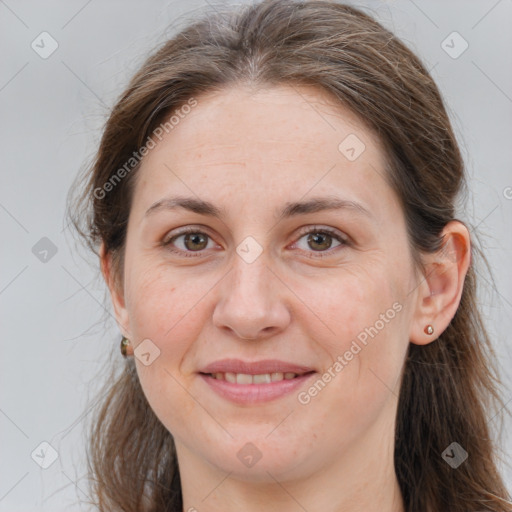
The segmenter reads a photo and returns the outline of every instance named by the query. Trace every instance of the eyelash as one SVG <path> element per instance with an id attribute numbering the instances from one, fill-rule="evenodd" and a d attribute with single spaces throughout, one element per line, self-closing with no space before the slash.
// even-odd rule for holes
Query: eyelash
<path id="1" fill-rule="evenodd" d="M 325 258 L 324 254 L 328 252 L 329 256 L 335 250 L 350 246 L 350 243 L 348 239 L 342 236 L 336 231 L 332 229 L 313 226 L 304 231 L 301 231 L 294 245 L 307 234 L 316 233 L 326 234 L 338 241 L 340 245 L 332 249 L 329 249 L 325 251 L 308 251 L 311 258 Z M 206 235 L 211 241 L 211 237 L 205 232 L 200 229 L 192 227 L 188 227 L 183 229 L 166 240 L 165 240 L 160 244 L 172 252 L 187 257 L 199 257 L 205 250 L 197 251 L 185 251 L 173 248 L 171 244 L 179 237 L 190 233 Z"/>

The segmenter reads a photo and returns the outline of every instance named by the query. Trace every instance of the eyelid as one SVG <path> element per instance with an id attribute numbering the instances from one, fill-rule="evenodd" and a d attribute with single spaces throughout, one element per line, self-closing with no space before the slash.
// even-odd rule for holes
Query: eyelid
<path id="1" fill-rule="evenodd" d="M 351 245 L 351 241 L 349 237 L 338 230 L 330 227 L 315 225 L 308 225 L 300 229 L 298 233 L 294 236 L 295 240 L 292 244 L 292 247 L 296 245 L 299 240 L 305 235 L 316 232 L 328 234 L 341 243 L 338 247 L 324 251 L 305 251 L 312 254 L 316 254 L 319 258 L 328 256 L 322 256 L 322 254 L 329 255 L 339 249 Z M 213 241 L 213 236 L 209 233 L 209 229 L 205 226 L 201 225 L 192 225 L 181 228 L 176 228 L 179 230 L 170 236 L 165 236 L 160 244 L 172 252 L 192 256 L 200 256 L 206 250 L 196 251 L 185 251 L 172 247 L 171 241 L 181 236 L 190 233 L 201 233 L 206 235 Z"/>
<path id="2" fill-rule="evenodd" d="M 179 236 L 190 233 L 202 233 L 207 234 L 210 238 L 214 238 L 210 235 L 210 231 L 208 227 L 201 225 L 188 225 L 181 228 L 176 228 L 177 230 L 175 233 L 173 229 L 173 235 L 168 237 L 169 233 L 166 234 L 163 239 L 162 242 L 163 245 L 167 245 L 170 241 Z"/>
<path id="3" fill-rule="evenodd" d="M 301 229 L 297 235 L 295 235 L 296 240 L 292 243 L 292 247 L 296 246 L 302 237 L 310 233 L 323 233 L 327 234 L 338 241 L 340 244 L 334 248 L 330 248 L 324 251 L 306 251 L 299 249 L 302 252 L 306 252 L 309 258 L 316 258 L 318 259 L 327 258 L 352 245 L 351 239 L 346 235 L 334 228 L 328 227 L 324 227 L 317 225 L 309 225 Z"/>
<path id="4" fill-rule="evenodd" d="M 336 238 L 341 242 L 347 244 L 351 243 L 349 237 L 342 232 L 334 228 L 325 226 L 317 225 L 308 225 L 301 229 L 295 236 L 300 238 L 304 235 L 309 233 L 314 232 L 326 233 Z"/>
<path id="5" fill-rule="evenodd" d="M 177 238 L 181 236 L 185 235 L 189 233 L 198 233 L 205 234 L 211 241 L 215 243 L 213 237 L 209 232 L 209 230 L 206 226 L 198 225 L 191 225 L 181 228 L 176 228 L 179 230 L 177 232 L 173 232 L 172 236 L 165 236 L 160 244 L 163 248 L 171 252 L 180 256 L 187 257 L 201 257 L 205 251 L 184 251 L 180 249 L 176 248 L 172 245 L 172 241 Z"/>

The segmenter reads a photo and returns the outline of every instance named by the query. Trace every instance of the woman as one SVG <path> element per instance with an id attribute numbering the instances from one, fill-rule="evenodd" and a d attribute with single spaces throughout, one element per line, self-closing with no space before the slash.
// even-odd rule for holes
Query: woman
<path id="1" fill-rule="evenodd" d="M 486 415 L 498 397 L 491 347 L 477 307 L 471 238 L 467 225 L 455 218 L 454 204 L 465 183 L 463 162 L 438 89 L 421 63 L 396 37 L 358 9 L 330 2 L 268 1 L 207 17 L 185 28 L 146 61 L 112 111 L 74 219 L 77 227 L 97 251 L 123 340 L 120 347 L 127 360 L 122 374 L 107 385 L 107 395 L 95 419 L 90 448 L 93 491 L 100 511 L 168 511 L 293 510 L 409 512 L 511 511 L 508 493 L 498 473 Z"/>

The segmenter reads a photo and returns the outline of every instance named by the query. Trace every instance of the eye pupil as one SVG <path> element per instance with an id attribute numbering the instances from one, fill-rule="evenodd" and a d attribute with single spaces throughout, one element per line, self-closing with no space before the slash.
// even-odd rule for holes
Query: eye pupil
<path id="1" fill-rule="evenodd" d="M 210 236 L 200 231 L 192 231 L 192 230 L 176 236 L 163 244 L 166 245 L 171 245 L 175 239 L 183 238 L 182 243 L 184 247 L 181 252 L 194 252 L 199 253 L 208 248 L 208 244 Z M 333 240 L 337 240 L 343 247 L 343 241 L 336 235 L 324 230 L 311 230 L 307 235 L 307 244 L 312 251 L 319 253 L 327 252 L 333 246 Z M 301 237 L 301 239 L 305 239 L 306 234 Z M 174 252 L 180 252 L 180 249 Z"/>
<path id="2" fill-rule="evenodd" d="M 321 246 L 318 248 L 310 247 L 315 250 L 324 250 L 329 248 L 332 244 L 332 239 L 330 235 L 321 233 L 315 233 L 313 234 L 309 234 L 308 239 L 308 243 L 318 244 Z M 322 245 L 322 238 L 324 242 Z"/>
<path id="3" fill-rule="evenodd" d="M 188 249 L 193 251 L 197 250 L 201 250 L 205 248 L 207 244 L 207 237 L 202 234 L 198 233 L 190 233 L 185 235 L 184 243 L 187 248 Z M 198 247 L 190 247 L 189 242 L 192 242 L 192 244 L 198 244 L 202 246 Z"/>

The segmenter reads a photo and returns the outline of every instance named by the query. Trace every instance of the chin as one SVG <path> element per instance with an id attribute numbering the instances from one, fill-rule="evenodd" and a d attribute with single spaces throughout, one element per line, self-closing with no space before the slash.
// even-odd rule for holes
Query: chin
<path id="1" fill-rule="evenodd" d="M 295 443 L 290 443 L 290 439 L 282 438 L 278 436 L 274 439 L 268 438 L 268 428 L 264 435 L 257 436 L 241 435 L 234 435 L 235 439 L 229 441 L 229 445 L 215 444 L 216 449 L 211 453 L 212 444 L 205 448 L 209 451 L 203 455 L 212 465 L 227 473 L 231 473 L 230 477 L 249 482 L 275 483 L 276 479 L 280 481 L 289 480 L 305 477 L 306 467 L 311 471 L 310 465 L 305 463 L 308 458 L 307 454 L 298 451 L 305 446 L 304 440 L 299 440 Z"/>

